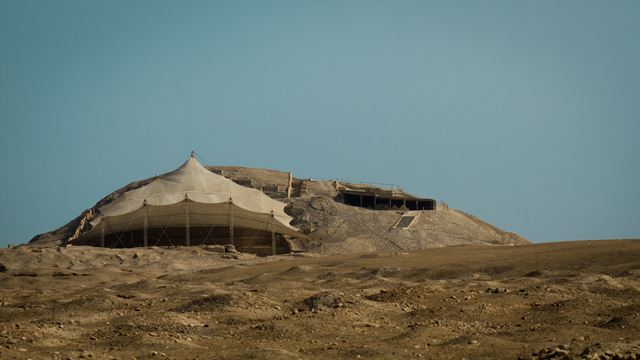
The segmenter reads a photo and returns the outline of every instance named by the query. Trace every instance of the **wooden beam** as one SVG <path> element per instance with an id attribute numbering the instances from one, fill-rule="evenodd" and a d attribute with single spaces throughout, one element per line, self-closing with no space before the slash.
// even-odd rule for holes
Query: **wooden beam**
<path id="1" fill-rule="evenodd" d="M 272 250 L 272 255 L 276 255 L 276 246 L 275 227 L 275 216 L 273 211 L 271 211 L 271 230 Z"/>
<path id="2" fill-rule="evenodd" d="M 229 201 L 229 228 L 230 240 L 230 244 L 235 246 L 234 239 L 234 222 L 233 205 L 232 198 L 230 198 Z"/>
<path id="3" fill-rule="evenodd" d="M 102 219 L 101 230 L 101 237 L 100 246 L 104 248 L 105 246 L 105 227 L 106 219 L 104 218 Z"/>
<path id="4" fill-rule="evenodd" d="M 145 199 L 144 203 L 145 209 L 145 216 L 143 226 L 143 245 L 144 247 L 148 247 L 148 219 L 149 221 L 148 214 L 148 208 Z"/>
<path id="5" fill-rule="evenodd" d="M 185 204 L 186 204 L 185 211 L 186 209 L 185 216 L 185 228 L 186 246 L 190 246 L 190 218 L 189 205 L 189 201 L 187 197 Z"/>

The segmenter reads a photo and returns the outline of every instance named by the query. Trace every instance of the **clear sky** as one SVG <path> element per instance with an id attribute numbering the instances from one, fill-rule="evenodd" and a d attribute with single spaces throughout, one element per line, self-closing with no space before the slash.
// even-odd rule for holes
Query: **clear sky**
<path id="1" fill-rule="evenodd" d="M 194 148 L 207 163 L 263 167 L 293 171 L 296 176 L 398 184 L 416 195 L 435 198 L 536 242 L 575 239 L 640 237 L 640 1 L 433 1 L 265 0 L 253 1 L 70 1 L 0 0 L 0 245 L 24 242 L 36 234 L 59 227 L 119 186 L 176 168 Z"/>

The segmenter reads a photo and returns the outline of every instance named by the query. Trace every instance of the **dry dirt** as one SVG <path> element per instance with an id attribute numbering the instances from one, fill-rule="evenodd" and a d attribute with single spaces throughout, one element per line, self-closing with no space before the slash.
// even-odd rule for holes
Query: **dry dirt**
<path id="1" fill-rule="evenodd" d="M 620 241 L 585 241 L 516 246 L 462 246 L 407 252 L 319 256 L 288 255 L 260 258 L 242 254 L 227 254 L 201 248 L 150 249 L 44 248 L 24 247 L 0 252 L 0 359 L 153 358 L 248 359 L 383 358 L 474 359 L 559 358 L 636 358 L 640 353 L 640 241 Z"/>

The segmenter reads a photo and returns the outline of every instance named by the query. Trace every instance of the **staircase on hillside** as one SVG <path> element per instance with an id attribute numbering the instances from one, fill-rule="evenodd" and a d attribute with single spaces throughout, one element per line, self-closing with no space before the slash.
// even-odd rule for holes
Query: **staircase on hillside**
<path id="1" fill-rule="evenodd" d="M 421 215 L 419 211 L 410 211 L 403 214 L 393 227 L 393 228 L 398 229 L 408 229 L 414 222 L 417 217 Z"/>

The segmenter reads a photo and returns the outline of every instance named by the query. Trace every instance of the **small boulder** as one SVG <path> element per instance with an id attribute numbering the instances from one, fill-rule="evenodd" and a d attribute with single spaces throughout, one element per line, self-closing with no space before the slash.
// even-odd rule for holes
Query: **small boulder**
<path id="1" fill-rule="evenodd" d="M 508 289 L 500 287 L 495 287 L 497 288 L 489 288 L 485 291 L 488 293 L 497 294 L 504 293 L 508 293 L 509 291 Z"/>
<path id="2" fill-rule="evenodd" d="M 304 300 L 304 305 L 310 310 L 315 310 L 323 308 L 339 308 L 344 306 L 344 294 L 338 292 L 325 291 L 316 294 Z"/>
<path id="3" fill-rule="evenodd" d="M 219 253 L 223 253 L 226 252 L 225 246 L 221 245 L 206 245 L 202 248 L 206 251 Z"/>

